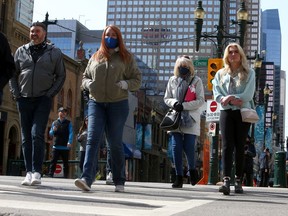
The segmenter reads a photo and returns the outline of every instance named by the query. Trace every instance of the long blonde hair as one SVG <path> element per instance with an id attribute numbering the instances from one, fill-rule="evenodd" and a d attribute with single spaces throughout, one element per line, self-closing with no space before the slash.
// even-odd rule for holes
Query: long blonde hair
<path id="1" fill-rule="evenodd" d="M 244 51 L 241 46 L 237 43 L 230 43 L 225 49 L 223 57 L 224 69 L 222 72 L 221 77 L 226 74 L 228 73 L 232 73 L 231 64 L 230 66 L 229 57 L 229 48 L 232 47 L 236 47 L 238 50 L 240 56 L 241 62 L 241 64 L 238 70 L 238 74 L 239 80 L 240 81 L 235 84 L 238 86 L 243 82 L 247 80 L 249 72 L 249 68 L 246 55 L 245 55 Z"/>

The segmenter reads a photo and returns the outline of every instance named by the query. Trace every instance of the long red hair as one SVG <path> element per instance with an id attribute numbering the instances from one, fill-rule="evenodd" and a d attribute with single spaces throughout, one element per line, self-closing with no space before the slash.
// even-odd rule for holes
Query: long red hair
<path id="1" fill-rule="evenodd" d="M 118 41 L 119 54 L 121 58 L 125 63 L 129 62 L 131 57 L 131 53 L 127 50 L 124 44 L 124 43 L 121 31 L 120 30 L 116 25 L 109 25 L 107 26 L 106 26 L 103 32 L 101 41 L 101 45 L 99 49 L 92 57 L 94 59 L 99 62 L 108 61 L 110 57 L 111 53 L 110 55 L 109 48 L 106 46 L 105 41 L 105 37 L 107 29 L 110 28 L 116 33 Z"/>

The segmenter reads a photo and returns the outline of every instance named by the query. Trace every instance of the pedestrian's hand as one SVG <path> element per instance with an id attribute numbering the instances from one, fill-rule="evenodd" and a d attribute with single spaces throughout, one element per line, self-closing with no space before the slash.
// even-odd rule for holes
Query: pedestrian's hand
<path id="1" fill-rule="evenodd" d="M 70 150 L 72 146 L 73 145 L 68 143 L 67 146 Z"/>
<path id="2" fill-rule="evenodd" d="M 177 102 L 173 105 L 173 109 L 178 112 L 184 111 L 183 110 L 183 105 L 181 103 Z"/>
<path id="3" fill-rule="evenodd" d="M 116 84 L 117 86 L 124 90 L 127 90 L 128 88 L 128 83 L 126 81 L 122 80 L 117 83 Z"/>

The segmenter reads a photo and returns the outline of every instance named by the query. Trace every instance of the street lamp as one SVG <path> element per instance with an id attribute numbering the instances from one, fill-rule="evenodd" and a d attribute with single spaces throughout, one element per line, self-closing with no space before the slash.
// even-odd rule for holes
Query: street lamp
<path id="1" fill-rule="evenodd" d="M 208 39 L 210 40 L 216 45 L 217 49 L 217 57 L 221 59 L 223 52 L 223 43 L 224 39 L 235 39 L 233 40 L 239 39 L 239 44 L 240 44 L 242 48 L 244 44 L 244 40 L 246 29 L 246 25 L 249 24 L 253 24 L 253 22 L 252 21 L 248 21 L 248 13 L 246 9 L 245 8 L 245 1 L 241 2 L 241 7 L 237 12 L 237 21 L 232 20 L 232 24 L 238 24 L 239 26 L 239 37 L 238 35 L 230 34 L 225 31 L 226 26 L 223 23 L 223 4 L 224 0 L 219 0 L 220 2 L 220 12 L 219 21 L 218 25 L 214 26 L 218 29 L 217 30 L 210 33 L 204 32 L 202 35 L 202 28 L 205 12 L 202 6 L 202 1 L 198 1 L 197 7 L 195 11 L 194 12 L 194 16 L 195 22 L 194 20 L 196 35 L 196 49 L 197 53 L 199 51 L 200 39 L 205 38 L 202 40 L 206 41 Z M 213 39 L 213 38 L 217 40 L 217 44 Z"/>
<path id="2" fill-rule="evenodd" d="M 256 86 L 255 84 L 256 90 L 256 94 L 258 91 L 258 84 L 259 74 L 261 70 L 262 64 L 262 62 L 264 58 L 261 58 L 259 54 L 257 54 L 256 55 L 257 51 L 255 51 L 256 59 L 255 57 L 254 66 L 255 74 Z"/>
<path id="3" fill-rule="evenodd" d="M 259 83 L 259 75 L 261 71 L 262 63 L 262 62 L 264 59 L 264 57 L 261 57 L 260 54 L 255 51 L 255 55 L 252 57 L 247 57 L 247 59 L 254 59 L 254 65 L 253 65 L 255 72 L 255 87 L 254 102 L 254 103 L 256 107 L 259 101 Z M 254 122 L 251 126 L 251 143 L 254 144 L 255 142 L 254 133 L 255 135 L 255 126 Z M 264 51 L 263 51 L 260 53 L 264 53 Z"/>
<path id="4" fill-rule="evenodd" d="M 239 42 L 242 48 L 244 44 L 244 40 L 246 29 L 246 24 L 253 24 L 253 21 L 248 21 L 248 13 L 245 7 L 245 2 L 242 0 L 241 7 L 237 12 L 237 21 L 232 20 L 232 24 L 238 24 L 239 28 L 239 37 L 236 32 L 236 34 L 230 34 L 226 32 L 226 27 L 223 23 L 223 4 L 224 0 L 220 0 L 220 10 L 219 21 L 218 25 L 215 25 L 217 31 L 213 31 L 210 33 L 204 32 L 202 35 L 202 29 L 205 12 L 202 6 L 202 1 L 198 1 L 196 10 L 194 12 L 196 39 L 196 51 L 199 52 L 200 40 L 202 37 L 205 42 L 208 39 L 213 42 L 217 49 L 217 58 L 221 58 L 223 53 L 223 47 L 230 39 L 234 40 L 239 39 Z M 211 149 L 210 164 L 208 184 L 216 184 L 218 177 L 218 149 L 219 125 L 217 122 L 215 136 L 213 137 Z"/>

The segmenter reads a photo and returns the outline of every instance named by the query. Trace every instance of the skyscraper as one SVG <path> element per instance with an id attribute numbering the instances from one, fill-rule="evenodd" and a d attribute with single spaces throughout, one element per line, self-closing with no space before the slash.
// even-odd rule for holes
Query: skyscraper
<path id="1" fill-rule="evenodd" d="M 140 60 L 145 64 L 145 68 L 141 68 L 143 76 L 143 85 L 152 89 L 156 95 L 163 94 L 165 90 L 168 79 L 173 73 L 174 64 L 178 55 L 187 55 L 191 56 L 196 60 L 208 60 L 208 58 L 215 57 L 216 52 L 215 41 L 206 40 L 206 41 L 201 40 L 199 53 L 195 51 L 195 44 L 194 11 L 197 6 L 197 0 L 158 0 L 154 1 L 132 0 L 108 0 L 107 13 L 107 24 L 115 24 L 120 27 L 126 44 L 130 51 Z M 249 19 L 254 21 L 254 25 L 247 25 L 247 31 L 245 43 L 245 49 L 248 55 L 250 55 L 259 48 L 258 38 L 259 30 L 259 0 L 246 1 L 246 8 L 250 15 Z M 202 5 L 206 13 L 204 20 L 202 32 L 213 33 L 218 29 L 214 26 L 218 24 L 220 8 L 220 1 L 204 0 Z M 235 35 L 238 30 L 237 25 L 230 25 L 230 20 L 236 20 L 237 11 L 240 7 L 240 2 L 235 0 L 223 1 L 224 5 L 223 9 L 225 30 L 228 34 Z M 197 75 L 202 78 L 207 94 L 212 93 L 207 90 L 207 67 L 196 67 Z M 224 45 L 232 41 L 230 40 L 225 40 Z"/>
<path id="2" fill-rule="evenodd" d="M 280 80 L 285 78 L 285 76 L 281 75 L 281 30 L 278 9 L 270 9 L 262 12 L 262 16 L 261 21 L 262 21 L 261 38 L 261 50 L 265 50 L 264 61 L 273 63 L 273 68 L 270 67 L 271 74 L 267 74 L 265 82 L 271 87 L 273 88 L 273 94 L 271 94 L 271 101 L 268 106 L 268 117 L 266 114 L 266 118 L 272 119 L 272 113 L 276 117 L 273 123 L 274 128 L 274 132 L 280 133 L 280 140 L 277 142 L 284 140 L 284 128 L 285 120 L 284 122 L 285 110 L 284 106 L 285 102 L 285 91 L 281 91 L 284 87 L 285 82 Z"/>

